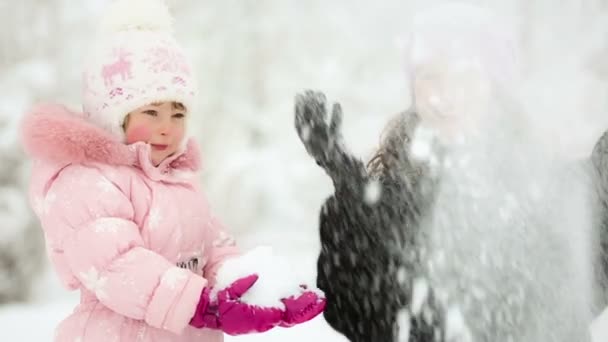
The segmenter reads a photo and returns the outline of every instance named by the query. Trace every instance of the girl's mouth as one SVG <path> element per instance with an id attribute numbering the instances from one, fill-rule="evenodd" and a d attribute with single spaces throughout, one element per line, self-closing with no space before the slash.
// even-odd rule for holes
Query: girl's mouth
<path id="1" fill-rule="evenodd" d="M 168 148 L 168 145 L 156 144 L 151 144 L 151 146 L 154 150 L 158 150 L 160 151 L 164 150 Z"/>

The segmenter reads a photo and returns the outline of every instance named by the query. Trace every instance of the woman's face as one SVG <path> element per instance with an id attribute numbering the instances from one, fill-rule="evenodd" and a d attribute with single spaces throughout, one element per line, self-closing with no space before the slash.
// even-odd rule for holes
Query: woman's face
<path id="1" fill-rule="evenodd" d="M 487 111 L 491 95 L 491 91 L 489 78 L 484 74 L 478 64 L 470 63 L 460 63 L 435 61 L 416 67 L 413 87 L 415 99 L 416 109 L 421 117 L 424 124 L 436 130 L 440 138 L 451 140 L 457 138 L 464 138 L 478 129 L 481 116 Z"/>

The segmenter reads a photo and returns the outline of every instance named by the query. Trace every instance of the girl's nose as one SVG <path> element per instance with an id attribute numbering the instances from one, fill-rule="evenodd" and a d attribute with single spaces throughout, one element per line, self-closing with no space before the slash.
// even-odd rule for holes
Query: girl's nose
<path id="1" fill-rule="evenodd" d="M 173 129 L 171 119 L 169 118 L 163 118 L 159 124 L 158 131 L 159 129 L 159 134 L 163 135 L 164 136 L 170 135 Z"/>
<path id="2" fill-rule="evenodd" d="M 172 129 L 170 124 L 161 124 L 160 131 L 159 131 L 161 135 L 166 136 L 170 135 Z"/>

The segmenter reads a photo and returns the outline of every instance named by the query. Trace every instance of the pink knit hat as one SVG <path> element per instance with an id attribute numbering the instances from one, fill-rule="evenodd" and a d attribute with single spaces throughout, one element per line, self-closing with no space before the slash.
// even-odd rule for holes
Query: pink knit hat
<path id="1" fill-rule="evenodd" d="M 172 29 L 172 19 L 166 4 L 161 0 L 118 0 L 113 2 L 102 21 L 101 29 L 86 61 L 83 76 L 83 107 L 85 115 L 93 122 L 114 134 L 124 139 L 123 124 L 126 115 L 136 108 L 156 102 L 167 101 L 181 102 L 189 112 L 193 111 L 196 88 L 193 69 L 186 55 L 173 36 Z"/>

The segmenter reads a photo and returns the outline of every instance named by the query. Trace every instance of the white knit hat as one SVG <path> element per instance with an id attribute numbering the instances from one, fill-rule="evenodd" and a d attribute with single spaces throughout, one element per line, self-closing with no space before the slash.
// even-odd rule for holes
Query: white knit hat
<path id="1" fill-rule="evenodd" d="M 515 30 L 504 18 L 497 15 L 488 9 L 464 3 L 449 3 L 436 6 L 417 13 L 414 18 L 409 43 L 408 65 L 411 78 L 415 76 L 415 70 L 436 58 L 447 62 L 453 67 L 460 67 L 473 66 L 478 67 L 489 75 L 495 81 L 505 85 L 519 77 L 519 65 L 517 53 L 517 39 Z"/>
<path id="2" fill-rule="evenodd" d="M 470 4 L 453 2 L 446 4 L 438 5 L 415 14 L 410 33 L 406 67 L 412 91 L 412 100 L 425 126 L 433 128 L 446 141 L 460 141 L 476 132 L 481 132 L 485 122 L 493 122 L 493 113 L 486 108 L 505 94 L 504 90 L 514 89 L 519 77 L 520 68 L 517 57 L 517 41 L 514 26 L 487 9 Z M 496 96 L 495 90 L 501 90 L 500 96 Z"/>
<path id="3" fill-rule="evenodd" d="M 93 122 L 114 134 L 124 139 L 123 124 L 126 115 L 136 108 L 156 102 L 167 101 L 181 102 L 191 113 L 193 111 L 196 88 L 193 69 L 186 55 L 173 36 L 172 27 L 172 18 L 166 5 L 162 0 L 116 0 L 110 7 L 102 21 L 100 32 L 86 61 L 83 76 L 83 108 L 86 116 Z"/>

